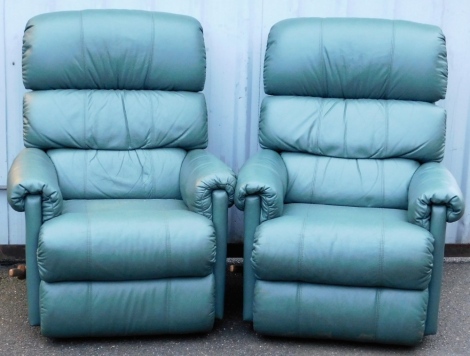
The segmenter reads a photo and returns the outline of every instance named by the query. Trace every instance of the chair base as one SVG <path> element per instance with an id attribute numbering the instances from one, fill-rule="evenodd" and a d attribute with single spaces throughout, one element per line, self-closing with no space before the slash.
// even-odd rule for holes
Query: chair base
<path id="1" fill-rule="evenodd" d="M 141 281 L 103 282 L 70 282 L 52 283 L 40 282 L 40 301 L 41 331 L 43 335 L 51 337 L 81 337 L 147 335 L 154 334 L 179 334 L 203 332 L 208 332 L 213 328 L 215 312 L 214 297 L 214 275 L 199 278 L 181 278 Z"/>
<path id="2" fill-rule="evenodd" d="M 253 325 L 255 330 L 264 335 L 332 339 L 367 342 L 408 345 L 415 345 L 423 339 L 428 299 L 428 290 L 403 290 L 379 288 L 369 288 L 311 284 L 291 282 L 270 282 L 257 280 L 255 285 L 253 313 Z"/>

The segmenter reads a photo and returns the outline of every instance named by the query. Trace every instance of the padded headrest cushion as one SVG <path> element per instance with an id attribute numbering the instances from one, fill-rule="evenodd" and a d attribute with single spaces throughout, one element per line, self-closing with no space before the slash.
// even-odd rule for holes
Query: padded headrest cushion
<path id="1" fill-rule="evenodd" d="M 447 67 L 445 38 L 440 29 L 435 26 L 402 21 L 348 18 L 298 18 L 281 21 L 273 26 L 269 35 L 264 66 L 264 84 L 266 93 L 272 95 L 290 95 L 334 98 L 357 99 L 361 98 L 410 100 L 434 102 L 445 97 L 447 82 Z"/>
<path id="2" fill-rule="evenodd" d="M 35 90 L 56 89 L 139 89 L 185 91 L 202 91 L 205 80 L 205 49 L 201 24 L 192 17 L 172 14 L 130 10 L 85 10 L 42 14 L 31 19 L 26 26 L 23 42 L 23 81 L 26 88 Z"/>

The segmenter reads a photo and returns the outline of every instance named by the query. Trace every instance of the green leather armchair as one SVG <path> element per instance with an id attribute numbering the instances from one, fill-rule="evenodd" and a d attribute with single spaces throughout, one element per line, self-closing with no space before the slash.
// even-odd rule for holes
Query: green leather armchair
<path id="1" fill-rule="evenodd" d="M 237 207 L 245 211 L 244 290 L 244 320 L 253 321 L 254 330 L 269 335 L 336 339 L 411 345 L 420 342 L 424 335 L 436 333 L 445 239 L 445 223 L 459 220 L 464 210 L 462 195 L 453 177 L 440 163 L 444 156 L 446 112 L 432 103 L 446 96 L 447 70 L 445 39 L 440 29 L 434 26 L 401 21 L 370 19 L 334 19 L 302 18 L 282 21 L 273 26 L 269 34 L 264 65 L 264 85 L 267 96 L 262 103 L 259 125 L 259 138 L 262 149 L 245 164 L 239 172 L 235 200 Z"/>
<path id="2" fill-rule="evenodd" d="M 202 91 L 205 80 L 205 51 L 202 28 L 194 18 L 172 14 L 119 10 L 89 10 L 45 14 L 32 18 L 26 26 L 23 49 L 23 80 L 26 88 L 31 89 L 24 97 L 24 149 L 13 163 L 8 175 L 8 199 L 14 210 L 26 212 L 26 253 L 29 320 L 32 325 L 41 325 L 41 334 L 53 337 L 102 336 L 206 332 L 212 328 L 215 317 L 223 318 L 228 205 L 232 205 L 236 179 L 234 173 L 217 158 L 203 150 L 208 142 L 206 102 Z"/>

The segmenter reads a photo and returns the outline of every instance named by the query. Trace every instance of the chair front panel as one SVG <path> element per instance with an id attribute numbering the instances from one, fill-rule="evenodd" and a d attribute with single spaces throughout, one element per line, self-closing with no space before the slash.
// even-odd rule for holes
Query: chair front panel
<path id="1" fill-rule="evenodd" d="M 181 165 L 186 153 L 183 149 L 170 148 L 164 149 L 156 149 L 120 151 L 98 150 L 52 149 L 47 152 L 55 166 L 58 175 L 59 185 L 64 199 L 103 199 L 107 198 L 120 199 L 182 199 L 179 187 L 179 177 Z"/>
<path id="2" fill-rule="evenodd" d="M 321 156 L 364 159 L 369 158 L 383 159 L 390 158 L 406 158 L 416 160 L 420 162 L 441 161 L 444 155 L 446 122 L 446 114 L 444 109 L 430 103 L 392 100 L 348 99 L 329 99 L 287 96 L 271 96 L 264 99 L 261 110 L 259 139 L 262 147 L 280 151 L 306 152 Z"/>
<path id="3" fill-rule="evenodd" d="M 308 203 L 363 207 L 379 207 L 386 208 L 407 209 L 408 203 L 408 189 L 412 176 L 419 167 L 419 163 L 412 160 L 396 158 L 392 159 L 348 159 L 319 156 L 301 153 L 284 152 L 281 155 L 286 165 L 288 176 L 288 185 L 285 199 L 285 203 Z"/>
<path id="4" fill-rule="evenodd" d="M 111 150 L 146 149 L 168 147 L 177 147 L 187 149 L 206 148 L 208 139 L 207 114 L 205 99 L 203 93 L 153 91 L 143 90 L 136 91 L 120 90 L 50 90 L 29 92 L 24 96 L 24 141 L 26 147 L 34 147 L 43 149 L 56 148 L 102 149 Z"/>

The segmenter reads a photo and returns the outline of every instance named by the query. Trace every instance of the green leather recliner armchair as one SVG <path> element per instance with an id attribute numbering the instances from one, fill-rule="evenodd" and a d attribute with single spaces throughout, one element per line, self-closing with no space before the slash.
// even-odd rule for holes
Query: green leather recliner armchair
<path id="1" fill-rule="evenodd" d="M 45 14 L 32 18 L 26 26 L 23 49 L 23 80 L 26 88 L 33 89 L 24 96 L 24 149 L 13 163 L 8 176 L 8 199 L 14 210 L 26 212 L 26 253 L 29 320 L 32 325 L 40 325 L 43 335 L 54 337 L 100 336 L 206 332 L 212 328 L 215 317 L 222 318 L 223 313 L 228 206 L 232 203 L 236 180 L 234 173 L 217 158 L 203 150 L 208 142 L 206 102 L 202 91 L 205 80 L 205 50 L 202 29 L 198 21 L 190 17 L 171 14 L 120 10 L 88 10 Z"/>
<path id="2" fill-rule="evenodd" d="M 255 331 L 269 335 L 322 338 L 412 345 L 421 341 L 424 335 L 436 333 L 445 239 L 445 223 L 459 220 L 464 210 L 462 195 L 452 175 L 439 163 L 444 157 L 446 112 L 433 103 L 446 96 L 447 70 L 445 39 L 440 29 L 434 26 L 401 21 L 369 19 L 334 19 L 300 18 L 282 21 L 273 26 L 269 35 L 264 65 L 264 88 L 268 95 L 262 103 L 259 125 L 259 138 L 262 150 L 250 159 L 239 172 L 235 200 L 237 207 L 245 210 L 244 290 L 244 320 L 252 321 Z"/>

